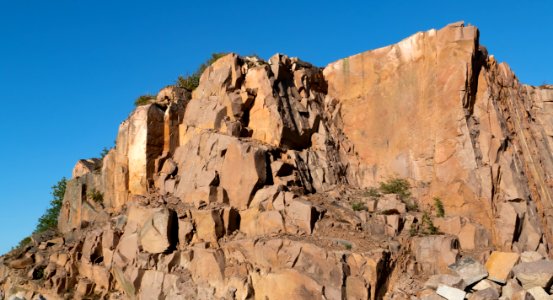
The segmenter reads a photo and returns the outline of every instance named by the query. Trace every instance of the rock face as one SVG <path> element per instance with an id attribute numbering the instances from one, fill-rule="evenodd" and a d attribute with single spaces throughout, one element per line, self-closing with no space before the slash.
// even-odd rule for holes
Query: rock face
<path id="1" fill-rule="evenodd" d="M 486 299 L 546 296 L 551 293 L 550 250 L 553 246 L 552 156 L 549 146 L 553 141 L 553 86 L 534 87 L 520 84 L 506 64 L 498 64 L 479 43 L 479 30 L 459 22 L 438 30 L 418 33 L 397 44 L 352 56 L 319 68 L 298 59 L 276 54 L 267 61 L 228 53 L 206 69 L 193 93 L 174 86 L 164 87 L 150 103 L 136 108 L 120 126 L 115 147 L 102 159 L 79 160 L 68 183 L 58 223 L 60 238 L 34 235 L 30 244 L 0 258 L 0 295 L 31 299 L 40 295 L 49 298 L 170 299 L 439 299 Z M 376 186 L 391 178 L 404 178 L 409 185 L 390 191 Z M 443 205 L 444 217 L 434 205 L 438 199 Z"/>

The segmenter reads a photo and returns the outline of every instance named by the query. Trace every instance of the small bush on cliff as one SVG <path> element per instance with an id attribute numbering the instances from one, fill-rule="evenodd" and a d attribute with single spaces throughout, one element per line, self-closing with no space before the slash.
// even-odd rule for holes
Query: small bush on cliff
<path id="1" fill-rule="evenodd" d="M 198 67 L 198 69 L 192 74 L 185 77 L 181 76 L 178 77 L 176 84 L 177 87 L 183 88 L 187 90 L 192 91 L 198 87 L 201 75 L 208 67 L 220 58 L 226 55 L 228 53 L 213 53 L 209 59 Z"/>
<path id="2" fill-rule="evenodd" d="M 152 100 L 156 98 L 156 96 L 149 94 L 139 96 L 135 101 L 134 104 L 136 107 L 148 104 Z"/>
<path id="3" fill-rule="evenodd" d="M 103 194 L 95 189 L 93 189 L 87 193 L 87 197 L 97 203 L 103 203 Z"/>
<path id="4" fill-rule="evenodd" d="M 364 203 L 360 202 L 356 202 L 352 203 L 352 210 L 356 211 L 367 210 L 367 208 Z"/>
<path id="5" fill-rule="evenodd" d="M 436 216 L 439 217 L 443 217 L 445 216 L 445 212 L 442 200 L 438 197 L 434 197 L 434 204 L 436 211 Z"/>
<path id="6" fill-rule="evenodd" d="M 109 152 L 111 150 L 106 147 L 104 147 L 101 151 L 100 156 L 100 158 L 102 161 Z"/>
<path id="7" fill-rule="evenodd" d="M 380 191 L 384 194 L 398 194 L 401 200 L 406 200 L 411 194 L 410 190 L 411 186 L 407 180 L 402 178 L 390 178 L 385 182 L 381 182 L 379 187 Z"/>
<path id="8" fill-rule="evenodd" d="M 371 187 L 365 191 L 364 194 L 365 197 L 369 197 L 375 199 L 380 198 L 381 196 L 381 194 L 378 189 L 374 187 Z"/>
<path id="9" fill-rule="evenodd" d="M 40 233 L 50 229 L 57 229 L 58 217 L 61 209 L 62 203 L 66 188 L 67 181 L 64 176 L 62 179 L 58 181 L 56 185 L 52 186 L 52 193 L 51 191 L 53 197 L 50 203 L 50 206 L 43 215 L 39 218 L 37 226 L 33 233 Z"/>
<path id="10" fill-rule="evenodd" d="M 428 235 L 433 235 L 438 233 L 438 228 L 436 227 L 435 226 L 430 216 L 427 212 L 424 212 L 422 219 L 421 226 L 422 226 L 421 230 L 423 234 Z"/>
<path id="11" fill-rule="evenodd" d="M 407 210 L 412 211 L 417 211 L 418 207 L 417 203 L 412 199 L 410 199 L 411 195 L 410 189 L 411 187 L 410 183 L 406 179 L 400 178 L 391 178 L 386 181 L 380 183 L 379 190 L 382 194 L 397 194 L 402 202 L 406 204 Z"/>
<path id="12" fill-rule="evenodd" d="M 16 249 L 21 249 L 28 245 L 32 241 L 30 236 L 27 237 L 23 238 L 18 244 L 17 246 L 11 248 L 11 252 L 12 251 Z"/>

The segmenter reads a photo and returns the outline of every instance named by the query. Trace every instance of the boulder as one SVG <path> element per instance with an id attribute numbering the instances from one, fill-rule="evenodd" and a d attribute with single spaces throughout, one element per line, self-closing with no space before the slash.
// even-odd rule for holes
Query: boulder
<path id="1" fill-rule="evenodd" d="M 528 262 L 524 262 L 519 264 L 515 267 L 513 269 L 514 276 L 517 278 L 522 285 L 524 289 L 529 289 L 533 287 L 540 287 L 545 289 L 549 289 L 553 283 L 553 261 L 545 260 L 538 260 L 540 261 Z"/>
<path id="2" fill-rule="evenodd" d="M 507 281 L 507 283 L 502 287 L 501 294 L 502 296 L 508 299 L 513 299 L 515 294 L 519 292 L 523 291 L 523 289 L 514 278 Z"/>
<path id="3" fill-rule="evenodd" d="M 551 300 L 553 297 L 550 296 L 542 287 L 537 286 L 530 288 L 526 292 L 532 296 L 534 300 Z"/>
<path id="4" fill-rule="evenodd" d="M 422 271 L 431 274 L 445 273 L 449 265 L 455 263 L 459 254 L 458 245 L 458 241 L 454 236 L 436 235 L 417 237 L 412 239 L 411 248 L 415 256 L 415 258 Z"/>
<path id="5" fill-rule="evenodd" d="M 244 233 L 249 236 L 269 235 L 278 233 L 285 232 L 285 227 L 283 217 L 279 211 L 260 211 L 256 208 L 252 208 L 247 210 L 240 212 L 240 231 Z"/>
<path id="6" fill-rule="evenodd" d="M 502 284 L 505 284 L 510 275 L 512 269 L 519 259 L 519 254 L 512 252 L 506 252 L 494 251 L 487 260 L 485 265 L 489 275 L 488 279 L 489 279 Z"/>
<path id="7" fill-rule="evenodd" d="M 245 145 L 238 143 L 232 143 L 226 151 L 224 161 L 220 173 L 220 183 L 227 193 L 230 205 L 235 208 L 242 210 L 248 208 L 250 202 L 256 190 L 265 183 L 267 172 L 267 164 L 265 151 L 259 148 L 249 145 Z"/>
<path id="8" fill-rule="evenodd" d="M 192 216 L 194 220 L 197 237 L 201 240 L 216 243 L 219 238 L 224 235 L 224 231 L 223 222 L 221 218 L 221 213 L 219 209 L 209 209 L 207 210 L 196 210 L 192 211 Z"/>
<path id="9" fill-rule="evenodd" d="M 489 288 L 491 288 L 495 290 L 500 294 L 502 289 L 500 285 L 490 280 L 486 279 L 484 279 L 479 282 L 472 287 L 472 290 L 476 291 L 480 291 L 485 290 Z"/>
<path id="10" fill-rule="evenodd" d="M 311 234 L 316 221 L 318 217 L 318 213 L 314 206 L 309 202 L 305 200 L 296 199 L 291 201 L 288 207 L 286 207 L 286 219 L 290 221 L 297 226 L 306 233 Z"/>
<path id="11" fill-rule="evenodd" d="M 539 252 L 533 251 L 526 251 L 520 254 L 520 260 L 522 263 L 526 263 L 533 262 L 543 260 L 544 258 Z"/>
<path id="12" fill-rule="evenodd" d="M 462 278 L 467 286 L 472 285 L 485 278 L 488 276 L 488 272 L 482 264 L 470 257 L 463 257 L 453 264 L 449 266 L 449 270 L 450 269 Z"/>
<path id="13" fill-rule="evenodd" d="M 436 290 L 440 284 L 456 288 L 463 290 L 465 289 L 466 285 L 464 281 L 460 276 L 445 274 L 436 274 L 438 275 L 433 275 L 425 282 L 424 287 L 425 288 L 432 289 Z"/>
<path id="14" fill-rule="evenodd" d="M 485 288 L 487 289 L 480 290 L 473 293 L 467 298 L 470 300 L 495 300 L 499 299 L 499 294 L 497 290 L 493 288 Z"/>
<path id="15" fill-rule="evenodd" d="M 464 300 L 466 293 L 465 291 L 452 287 L 450 287 L 446 285 L 440 284 L 437 289 L 436 292 L 438 295 L 448 300 Z"/>
<path id="16" fill-rule="evenodd" d="M 150 218 L 146 220 L 140 231 L 140 243 L 143 250 L 152 253 L 162 253 L 168 251 L 176 246 L 176 244 L 178 237 L 178 228 L 176 213 L 168 209 L 159 209 L 152 213 Z"/>
<path id="17" fill-rule="evenodd" d="M 395 194 L 385 194 L 379 199 L 378 199 L 376 208 L 377 212 L 382 212 L 395 211 L 398 213 L 402 214 L 406 212 L 406 204 L 401 201 L 399 196 Z"/>
<path id="18" fill-rule="evenodd" d="M 100 171 L 102 167 L 102 162 L 101 160 L 96 158 L 91 158 L 93 159 L 82 159 L 77 162 L 73 169 L 72 174 L 72 178 L 75 178 L 83 176 L 89 173 Z"/>
<path id="19" fill-rule="evenodd" d="M 141 281 L 140 288 L 140 299 L 149 300 L 159 300 L 164 299 L 162 291 L 163 291 L 164 273 L 158 271 L 150 270 L 145 271 Z"/>
<path id="20" fill-rule="evenodd" d="M 489 247 L 489 236 L 487 231 L 484 227 L 479 224 L 470 223 L 466 223 L 461 229 L 459 233 L 457 234 L 459 239 L 460 244 L 462 249 L 467 250 L 473 250 L 478 248 Z"/>
<path id="21" fill-rule="evenodd" d="M 262 274 L 255 272 L 252 275 L 252 284 L 256 294 L 255 295 L 261 299 L 323 299 L 323 287 L 313 279 L 293 269 L 285 269 L 274 273 Z"/>

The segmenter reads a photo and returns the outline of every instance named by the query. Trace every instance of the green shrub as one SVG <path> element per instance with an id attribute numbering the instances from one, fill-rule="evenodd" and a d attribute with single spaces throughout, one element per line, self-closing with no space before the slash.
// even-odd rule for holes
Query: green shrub
<path id="1" fill-rule="evenodd" d="M 97 203 L 103 203 L 103 194 L 95 189 L 93 189 L 87 193 L 87 197 Z"/>
<path id="2" fill-rule="evenodd" d="M 32 242 L 31 237 L 28 236 L 28 237 L 23 238 L 18 244 L 17 246 L 11 248 L 11 252 L 12 251 L 16 249 L 21 249 L 26 246 L 30 243 Z"/>
<path id="3" fill-rule="evenodd" d="M 371 198 L 376 199 L 381 197 L 381 194 L 377 188 L 373 187 L 372 187 L 365 191 L 363 195 L 366 197 L 370 197 Z"/>
<path id="4" fill-rule="evenodd" d="M 183 88 L 189 91 L 192 91 L 197 88 L 199 84 L 200 78 L 204 71 L 212 64 L 220 58 L 226 55 L 228 53 L 213 53 L 209 59 L 198 67 L 198 68 L 193 74 L 185 76 L 186 77 L 180 76 L 178 78 L 176 84 L 177 87 Z"/>
<path id="5" fill-rule="evenodd" d="M 428 235 L 433 235 L 438 233 L 438 228 L 434 225 L 432 220 L 427 212 L 424 212 L 423 217 L 422 215 L 422 220 L 421 224 L 422 228 L 422 233 Z"/>
<path id="6" fill-rule="evenodd" d="M 155 95 L 147 94 L 139 96 L 135 101 L 134 104 L 136 107 L 144 105 L 149 104 L 151 100 L 155 99 L 156 97 Z"/>
<path id="7" fill-rule="evenodd" d="M 412 237 L 417 235 L 418 233 L 418 228 L 416 224 L 414 223 L 412 223 L 409 230 L 409 235 Z"/>
<path id="8" fill-rule="evenodd" d="M 340 242 L 342 243 L 345 248 L 345 249 L 350 250 L 352 249 L 352 244 L 348 242 L 344 241 Z"/>
<path id="9" fill-rule="evenodd" d="M 410 184 L 406 179 L 398 178 L 391 178 L 385 182 L 381 182 L 379 189 L 383 194 L 395 194 L 399 195 L 399 196 L 402 201 L 406 199 L 411 196 L 410 188 L 411 188 Z"/>
<path id="10" fill-rule="evenodd" d="M 439 217 L 443 217 L 445 216 L 445 212 L 442 200 L 438 197 L 434 197 L 434 201 L 436 212 L 436 216 Z"/>
<path id="11" fill-rule="evenodd" d="M 367 210 L 367 208 L 364 203 L 360 202 L 356 202 L 352 203 L 352 209 L 355 211 Z"/>
<path id="12" fill-rule="evenodd" d="M 100 155 L 100 159 L 102 159 L 102 161 L 109 152 L 111 150 L 106 147 L 104 147 L 101 152 Z"/>
<path id="13" fill-rule="evenodd" d="M 40 233 L 51 229 L 56 230 L 58 221 L 58 217 L 60 212 L 66 188 L 67 181 L 64 176 L 56 185 L 52 186 L 52 194 L 53 198 L 50 203 L 50 207 L 46 211 L 39 219 L 36 228 L 33 233 Z"/>

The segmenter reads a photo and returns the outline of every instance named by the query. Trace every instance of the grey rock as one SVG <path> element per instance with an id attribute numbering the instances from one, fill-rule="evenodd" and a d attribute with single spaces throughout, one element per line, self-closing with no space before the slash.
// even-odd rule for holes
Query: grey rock
<path id="1" fill-rule="evenodd" d="M 487 277 L 488 273 L 484 266 L 480 263 L 472 258 L 468 257 L 464 257 L 459 259 L 456 263 L 449 266 L 449 269 L 453 271 L 461 277 L 464 281 L 467 286 L 473 285 L 475 283 Z"/>

